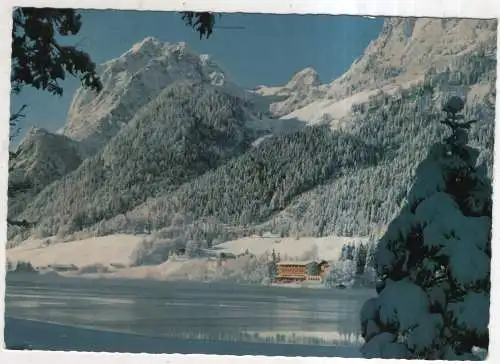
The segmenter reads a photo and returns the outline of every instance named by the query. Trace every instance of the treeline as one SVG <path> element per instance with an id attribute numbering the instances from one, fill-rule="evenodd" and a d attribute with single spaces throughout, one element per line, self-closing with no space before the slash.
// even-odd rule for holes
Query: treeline
<path id="1" fill-rule="evenodd" d="M 374 267 L 376 248 L 376 241 L 372 237 L 365 245 L 362 241 L 357 247 L 354 243 L 349 243 L 342 246 L 341 253 L 338 261 L 350 261 L 354 262 L 355 266 L 355 275 L 360 276 L 364 274 L 367 267 Z"/>
<path id="2" fill-rule="evenodd" d="M 373 235 L 366 243 L 361 242 L 358 244 L 348 243 L 343 246 L 338 260 L 330 262 L 330 266 L 328 271 L 324 278 L 324 284 L 328 287 L 346 287 L 355 285 L 362 286 L 372 286 L 376 283 L 377 275 L 375 269 L 375 256 L 377 245 L 377 241 Z"/>
<path id="3" fill-rule="evenodd" d="M 6 273 L 38 273 L 37 269 L 33 267 L 33 266 L 30 262 L 26 261 L 21 261 L 13 262 L 8 259 L 6 259 Z"/>

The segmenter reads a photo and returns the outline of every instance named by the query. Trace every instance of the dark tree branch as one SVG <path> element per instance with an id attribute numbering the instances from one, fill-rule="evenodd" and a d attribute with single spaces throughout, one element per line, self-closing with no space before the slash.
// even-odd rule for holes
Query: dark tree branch
<path id="1" fill-rule="evenodd" d="M 25 116 L 25 114 L 22 114 L 23 110 L 28 106 L 25 104 L 23 105 L 22 105 L 20 109 L 15 113 L 10 116 L 10 124 L 11 126 L 15 125 L 15 121 L 19 119 L 20 118 L 24 118 Z"/>
<path id="2" fill-rule="evenodd" d="M 55 95 L 62 95 L 63 90 L 58 82 L 64 79 L 66 73 L 80 78 L 83 86 L 98 92 L 102 89 L 102 84 L 96 72 L 96 66 L 91 60 L 89 55 L 73 46 L 62 46 L 54 39 L 57 35 L 61 36 L 76 35 L 80 30 L 82 24 L 80 15 L 73 9 L 27 8 L 16 8 L 13 15 L 12 46 L 12 59 L 11 80 L 13 93 L 19 93 L 23 86 L 27 85 L 35 88 L 45 90 Z"/>
<path id="3" fill-rule="evenodd" d="M 17 112 L 11 115 L 9 119 L 9 123 L 11 130 L 16 126 L 19 119 L 24 118 L 25 118 L 25 114 L 23 114 L 23 110 L 28 106 L 25 104 L 21 106 L 21 107 Z M 19 126 L 13 133 L 12 131 L 10 137 L 9 135 L 9 140 L 12 140 L 12 138 L 18 135 L 20 130 Z"/>

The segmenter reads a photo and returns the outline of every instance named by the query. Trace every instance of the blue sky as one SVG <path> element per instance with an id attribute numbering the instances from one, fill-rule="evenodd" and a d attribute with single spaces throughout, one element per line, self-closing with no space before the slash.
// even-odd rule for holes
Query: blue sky
<path id="1" fill-rule="evenodd" d="M 184 41 L 197 51 L 210 54 L 227 73 L 243 87 L 254 87 L 261 84 L 272 85 L 284 84 L 298 71 L 306 67 L 314 67 L 318 72 L 322 82 L 328 82 L 341 75 L 364 50 L 371 40 L 377 37 L 382 25 L 383 19 L 370 19 L 352 16 L 245 14 L 223 14 L 217 24 L 221 26 L 241 26 L 246 29 L 215 29 L 213 35 L 208 39 L 200 40 L 197 33 L 185 26 L 178 13 L 166 12 L 103 10 L 81 11 L 83 23 L 79 36 L 65 39 L 66 44 L 78 44 L 91 55 L 96 64 L 118 56 L 147 36 L 154 36 L 164 41 L 173 42 Z M 63 126 L 71 100 L 79 84 L 76 79 L 68 79 L 63 84 L 65 94 L 61 97 L 53 96 L 45 92 L 26 88 L 18 95 L 12 97 L 11 110 L 15 111 L 23 104 L 27 104 L 26 116 L 21 125 L 24 132 L 31 126 L 35 125 L 54 131 Z"/>

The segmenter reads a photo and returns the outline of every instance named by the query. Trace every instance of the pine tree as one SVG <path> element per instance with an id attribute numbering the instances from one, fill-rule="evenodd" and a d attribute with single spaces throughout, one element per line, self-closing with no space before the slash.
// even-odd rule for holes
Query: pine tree
<path id="1" fill-rule="evenodd" d="M 6 272 L 9 272 L 13 270 L 13 263 L 8 259 L 6 259 Z"/>
<path id="2" fill-rule="evenodd" d="M 277 264 L 279 260 L 279 259 L 274 249 L 273 248 L 271 256 L 271 260 L 268 264 L 268 272 L 270 281 L 273 282 L 275 281 L 277 273 Z"/>
<path id="3" fill-rule="evenodd" d="M 367 301 L 361 311 L 362 336 L 366 339 L 361 351 L 365 357 L 424 359 L 470 360 L 475 358 L 472 352 L 474 346 L 487 350 L 489 341 L 488 330 L 490 298 L 490 281 L 492 188 L 484 167 L 475 167 L 479 151 L 467 145 L 467 132 L 472 122 L 458 122 L 464 118 L 458 114 L 465 106 L 461 99 L 453 96 L 443 109 L 448 115 L 442 123 L 452 128 L 452 135 L 444 141 L 436 143 L 416 171 L 416 179 L 398 216 L 392 221 L 377 247 L 375 263 L 382 284 L 377 287 L 378 296 Z"/>
<path id="4" fill-rule="evenodd" d="M 375 261 L 376 242 L 374 241 L 376 240 L 372 239 L 368 242 L 367 250 L 366 263 L 366 267 L 374 267 Z"/>
<path id="5" fill-rule="evenodd" d="M 350 243 L 348 246 L 347 251 L 347 260 L 354 260 L 355 254 L 355 247 L 354 243 Z"/>
<path id="6" fill-rule="evenodd" d="M 339 260 L 342 261 L 346 260 L 347 250 L 347 245 L 344 244 L 341 249 L 341 252 Z"/>
<path id="7" fill-rule="evenodd" d="M 356 275 L 359 276 L 363 275 L 365 268 L 367 259 L 368 247 L 365 245 L 361 243 L 356 251 L 355 257 L 356 265 Z"/>

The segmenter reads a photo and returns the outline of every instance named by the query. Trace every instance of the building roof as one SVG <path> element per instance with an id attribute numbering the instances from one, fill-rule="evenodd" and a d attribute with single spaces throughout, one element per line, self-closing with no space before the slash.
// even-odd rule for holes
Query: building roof
<path id="1" fill-rule="evenodd" d="M 72 264 L 51 264 L 53 265 L 48 265 L 49 268 L 58 269 L 78 269 L 78 267 L 76 265 Z"/>
<path id="2" fill-rule="evenodd" d="M 307 265 L 313 263 L 315 263 L 319 265 L 324 264 L 328 264 L 328 261 L 324 260 L 304 260 L 300 261 L 281 261 L 276 263 L 279 265 Z"/>
<path id="3" fill-rule="evenodd" d="M 312 263 L 316 263 L 316 261 L 312 260 L 306 260 L 304 261 L 281 261 L 276 264 L 281 265 L 307 265 Z"/>

